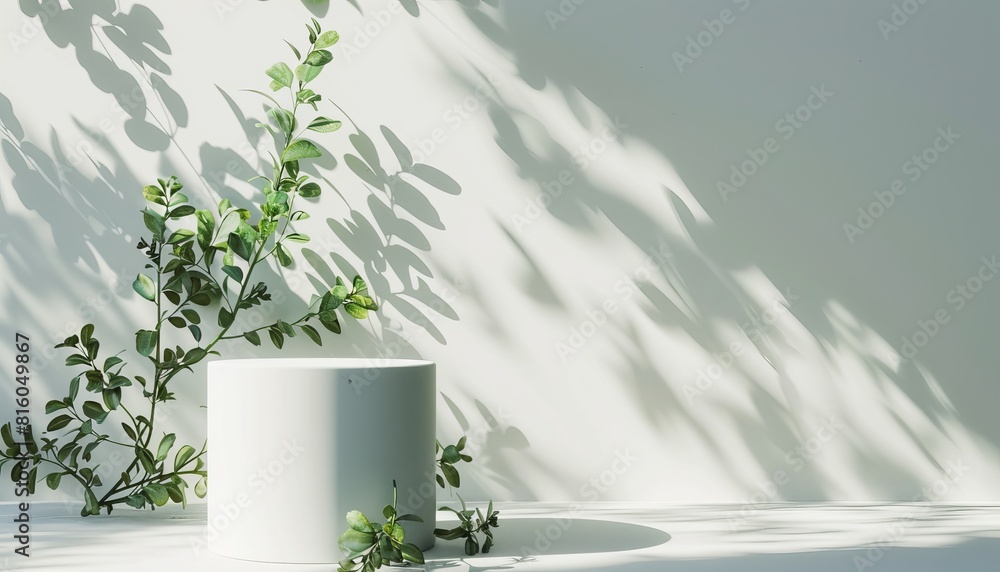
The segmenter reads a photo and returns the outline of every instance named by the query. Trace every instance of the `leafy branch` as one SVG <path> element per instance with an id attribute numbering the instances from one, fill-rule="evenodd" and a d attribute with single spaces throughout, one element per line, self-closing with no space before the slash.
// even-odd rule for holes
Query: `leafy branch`
<path id="1" fill-rule="evenodd" d="M 278 319 L 262 327 L 242 330 L 238 315 L 272 300 L 266 283 L 253 280 L 254 272 L 273 257 L 284 268 L 294 263 L 289 244 L 309 242 L 309 236 L 295 231 L 292 223 L 309 218 L 308 211 L 295 206 L 296 198 L 315 199 L 321 195 L 321 186 L 300 170 L 300 162 L 323 156 L 317 144 L 300 136 L 307 130 L 323 134 L 338 130 L 342 123 L 320 115 L 307 122 L 300 118 L 300 106 L 307 103 L 314 111 L 322 97 L 307 86 L 333 58 L 328 50 L 339 38 L 336 32 L 323 32 L 314 18 L 309 29 L 309 47 L 304 58 L 292 44 L 288 44 L 298 61 L 294 73 L 286 63 L 277 63 L 266 70 L 273 92 L 287 90 L 288 103 L 283 106 L 273 95 L 253 90 L 268 100 L 266 112 L 273 124 L 258 124 L 272 134 L 275 146 L 270 172 L 252 178 L 262 180 L 263 202 L 257 205 L 259 216 L 224 199 L 212 210 L 196 208 L 182 191 L 183 186 L 174 176 L 142 189 L 147 206 L 141 211 L 144 225 L 151 234 L 136 244 L 148 261 L 133 283 L 133 290 L 154 307 L 152 325 L 135 333 L 135 349 L 148 373 L 140 376 L 130 371 L 121 351 L 101 360 L 101 344 L 91 323 L 55 347 L 71 350 L 65 365 L 82 370 L 70 380 L 67 397 L 47 402 L 45 413 L 50 417 L 40 446 L 29 429 L 22 444 L 13 439 L 10 422 L 0 428 L 4 449 L 0 450 L 0 466 L 13 461 L 11 478 L 17 482 L 24 464 L 30 465 L 28 489 L 34 491 L 39 466 L 51 467 L 44 482 L 56 490 L 67 476 L 83 487 L 83 516 L 110 513 L 116 504 L 153 509 L 171 502 L 187 505 L 187 477 L 198 477 L 193 492 L 203 498 L 207 490 L 206 443 L 198 450 L 188 444 L 177 448 L 172 465 L 168 463 L 177 435 L 156 430 L 158 405 L 175 399 L 169 387 L 175 376 L 218 352 L 214 348 L 220 341 L 241 338 L 258 347 L 261 343 L 259 332 L 266 330 L 273 345 L 280 350 L 286 338 L 303 333 L 319 346 L 323 339 L 311 320 L 337 335 L 341 330 L 337 309 L 359 320 L 379 308 L 360 275 L 349 286 L 338 276 L 330 290 L 315 299 L 301 316 L 293 320 Z M 94 461 L 94 451 L 103 446 L 124 448 L 132 460 L 108 487 L 100 476 L 112 473 Z M 143 413 L 135 415 L 123 402 L 123 390 L 129 391 L 133 402 L 141 393 Z M 173 339 L 185 333 L 191 339 L 182 346 Z M 215 326 L 205 319 L 209 312 L 215 313 Z M 116 423 L 103 424 L 113 415 Z"/>
<path id="2" fill-rule="evenodd" d="M 384 525 L 372 524 L 365 515 L 357 511 L 351 511 L 345 516 L 349 527 L 338 539 L 338 545 L 347 558 L 339 563 L 338 572 L 369 572 L 394 562 L 424 563 L 423 553 L 415 545 L 403 543 L 404 531 L 397 523 L 401 521 L 423 522 L 421 518 L 412 514 L 396 516 L 397 497 L 396 483 L 393 479 L 393 503 L 384 507 L 383 514 L 389 521 Z M 461 511 L 444 505 L 438 510 L 454 512 L 459 518 L 459 525 L 450 529 L 436 528 L 433 535 L 443 540 L 465 539 L 464 551 L 469 556 L 489 552 L 494 544 L 493 530 L 498 526 L 499 511 L 495 511 L 490 500 L 485 515 L 479 508 L 469 510 L 460 495 Z M 437 482 L 444 489 L 446 480 L 454 489 L 460 486 L 460 476 L 454 464 L 460 461 L 471 462 L 473 457 L 461 453 L 467 443 L 464 435 L 455 445 L 443 446 L 436 440 L 436 453 L 441 451 L 441 456 L 435 460 L 442 473 L 436 475 Z M 478 534 L 484 534 L 484 541 L 480 543 Z"/>
<path id="3" fill-rule="evenodd" d="M 339 562 L 338 572 L 370 572 L 379 568 L 384 564 L 389 565 L 393 562 L 425 563 L 423 553 L 417 546 L 404 542 L 405 532 L 400 522 L 406 521 L 423 522 L 421 518 L 414 514 L 398 515 L 397 510 L 397 492 L 395 479 L 393 481 L 393 502 L 383 507 L 383 515 L 387 520 L 386 524 L 373 523 L 362 513 L 355 510 L 347 513 L 346 518 L 349 527 L 338 539 L 338 545 L 347 558 Z"/>

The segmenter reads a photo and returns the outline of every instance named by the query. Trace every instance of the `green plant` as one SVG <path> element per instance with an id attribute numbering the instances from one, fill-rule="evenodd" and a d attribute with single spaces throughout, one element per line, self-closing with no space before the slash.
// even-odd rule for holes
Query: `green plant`
<path id="1" fill-rule="evenodd" d="M 393 500 L 391 505 L 387 504 L 383 509 L 383 515 L 387 520 L 385 524 L 373 523 L 363 514 L 356 510 L 347 513 L 346 518 L 349 527 L 338 539 L 338 545 L 347 557 L 339 563 L 338 572 L 369 572 L 394 562 L 424 563 L 423 553 L 417 546 L 404 542 L 405 532 L 400 522 L 407 521 L 424 522 L 419 516 L 412 514 L 398 515 L 397 510 L 397 492 L 395 479 L 393 482 Z"/>
<path id="2" fill-rule="evenodd" d="M 388 523 L 378 532 L 378 525 L 370 523 L 365 515 L 355 510 L 347 514 L 348 529 L 338 538 L 338 545 L 348 558 L 340 562 L 339 572 L 370 572 L 386 564 L 405 561 L 423 563 L 423 553 L 416 547 L 409 544 L 411 559 L 403 549 L 393 550 L 397 543 L 403 543 L 403 527 L 394 528 L 396 522 L 405 520 L 423 522 L 417 515 L 406 515 L 392 519 L 393 527 Z M 459 525 L 451 529 L 435 528 L 434 533 L 436 537 L 445 540 L 465 539 L 464 551 L 472 557 L 480 552 L 488 553 L 494 544 L 493 529 L 499 526 L 499 511 L 495 511 L 490 500 L 485 514 L 479 509 L 469 510 L 464 500 L 459 496 L 461 511 L 444 505 L 438 511 L 451 511 L 459 517 Z M 435 453 L 442 452 L 436 460 L 439 472 L 436 476 L 437 483 L 444 489 L 446 480 L 454 489 L 460 487 L 460 475 L 454 464 L 460 461 L 471 462 L 473 457 L 461 453 L 467 443 L 464 435 L 456 445 L 443 446 L 437 440 Z M 383 514 L 387 519 L 396 514 L 396 483 L 393 479 L 393 504 L 383 508 Z M 481 545 L 478 536 L 481 532 L 485 539 Z M 392 536 L 394 531 L 400 536 L 395 541 Z M 391 537 L 387 540 L 382 540 L 386 533 Z"/>
<path id="3" fill-rule="evenodd" d="M 492 528 L 498 527 L 498 511 L 494 511 L 491 499 L 485 516 L 478 508 L 473 511 L 467 509 L 465 501 L 456 493 L 461 503 L 461 511 L 447 506 L 440 507 L 439 511 L 451 511 L 459 517 L 459 525 L 451 529 L 434 529 L 435 536 L 444 540 L 454 540 L 465 538 L 465 553 L 470 556 L 476 555 L 482 545 L 482 552 L 488 553 L 494 544 Z M 464 434 L 455 445 L 442 446 L 440 441 L 436 441 L 436 454 L 440 451 L 440 456 L 436 458 L 438 472 L 435 476 L 439 486 L 445 489 L 445 481 L 454 489 L 459 488 L 461 481 L 460 474 L 455 465 L 459 462 L 471 463 L 473 459 L 470 455 L 463 453 L 467 440 Z M 484 533 L 485 539 L 481 546 L 478 537 L 478 533 Z M 474 522 L 473 517 L 477 517 Z"/>
<path id="4" fill-rule="evenodd" d="M 445 506 L 438 510 L 443 511 L 449 511 L 455 513 L 459 519 L 459 525 L 451 529 L 436 528 L 434 532 L 435 536 L 444 540 L 454 540 L 465 538 L 465 553 L 470 556 L 475 556 L 480 550 L 479 533 L 483 534 L 485 538 L 481 546 L 482 553 L 488 553 L 494 544 L 493 529 L 499 526 L 498 519 L 499 511 L 494 511 L 492 501 L 490 501 L 485 514 L 478 508 L 470 511 L 459 495 L 461 503 L 461 510 Z"/>
<path id="5" fill-rule="evenodd" d="M 465 449 L 466 437 L 462 436 L 456 445 L 441 446 L 440 441 L 436 441 L 435 455 L 440 452 L 440 456 L 436 460 L 437 467 L 440 473 L 436 474 L 436 481 L 441 488 L 445 488 L 445 481 L 452 487 L 457 489 L 460 485 L 460 472 L 455 468 L 455 464 L 461 461 L 470 462 L 474 459 L 470 456 L 461 452 Z"/>
<path id="6" fill-rule="evenodd" d="M 13 461 L 11 476 L 15 483 L 28 465 L 28 490 L 33 493 L 40 466 L 50 467 L 45 483 L 54 490 L 68 479 L 83 486 L 83 516 L 111 513 L 116 504 L 154 508 L 172 501 L 186 506 L 188 478 L 198 477 L 193 492 L 201 498 L 207 490 L 206 447 L 180 446 L 169 463 L 177 436 L 158 429 L 157 405 L 174 399 L 170 385 L 178 374 L 219 352 L 213 349 L 221 340 L 242 339 L 259 346 L 264 329 L 275 347 L 282 348 L 285 338 L 302 333 L 321 346 L 322 339 L 312 320 L 336 334 L 341 332 L 337 309 L 359 320 L 378 308 L 362 278 L 356 276 L 350 286 L 338 277 L 330 290 L 315 298 L 299 318 L 241 330 L 240 313 L 271 300 L 266 283 L 252 280 L 255 271 L 273 257 L 283 267 L 294 263 L 288 244 L 308 242 L 309 237 L 294 230 L 292 222 L 309 218 L 306 211 L 295 207 L 296 198 L 311 199 L 320 196 L 321 186 L 300 170 L 300 162 L 323 156 L 316 144 L 301 135 L 307 130 L 324 133 L 337 130 L 342 123 L 320 115 L 300 122 L 300 108 L 307 104 L 315 110 L 322 97 L 307 86 L 333 58 L 327 49 L 339 40 L 336 31 L 323 32 L 315 18 L 308 27 L 309 47 L 304 56 L 292 44 L 288 44 L 299 62 L 294 71 L 281 61 L 266 70 L 273 92 L 288 90 L 289 102 L 286 108 L 270 94 L 250 89 L 268 100 L 266 113 L 273 125 L 257 124 L 271 132 L 275 145 L 270 172 L 250 179 L 260 181 L 264 200 L 258 207 L 259 216 L 224 199 L 213 210 L 197 209 L 182 192 L 183 185 L 173 176 L 142 189 L 148 205 L 141 213 L 150 236 L 137 242 L 148 261 L 133 283 L 133 289 L 156 309 L 152 325 L 135 333 L 135 348 L 150 373 L 137 376 L 119 352 L 104 357 L 92 323 L 55 347 L 71 349 L 65 365 L 81 369 L 69 382 L 67 397 L 46 403 L 47 435 L 36 439 L 28 426 L 23 443 L 14 442 L 9 422 L 0 431 L 4 446 L 0 453 L 0 465 Z M 108 470 L 94 460 L 94 451 L 105 446 L 120 447 L 131 460 L 124 471 Z M 216 325 L 210 325 L 205 313 L 212 312 Z M 103 484 L 110 474 L 114 481 L 109 487 Z M 138 401 L 144 411 L 132 413 Z"/>

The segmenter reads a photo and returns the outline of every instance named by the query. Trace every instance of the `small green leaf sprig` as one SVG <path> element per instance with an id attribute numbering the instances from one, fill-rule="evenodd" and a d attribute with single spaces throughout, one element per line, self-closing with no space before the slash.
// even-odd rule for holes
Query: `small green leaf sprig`
<path id="1" fill-rule="evenodd" d="M 498 527 L 498 511 L 494 511 L 492 500 L 490 501 L 485 515 L 478 508 L 473 511 L 468 509 L 464 500 L 456 493 L 461 504 L 461 511 L 445 505 L 438 510 L 453 512 L 459 517 L 459 525 L 451 529 L 435 528 L 434 535 L 441 539 L 450 540 L 465 539 L 465 552 L 469 557 L 479 553 L 481 547 L 483 553 L 488 553 L 494 544 L 492 528 Z M 461 480 L 456 464 L 460 462 L 470 463 L 474 460 L 470 455 L 463 453 L 468 439 L 463 435 L 455 445 L 442 446 L 440 441 L 436 441 L 436 454 L 441 453 L 436 459 L 437 468 L 436 481 L 441 488 L 445 488 L 445 482 L 454 489 L 460 488 Z M 484 541 L 480 544 L 478 537 L 479 532 L 485 536 Z"/>
<path id="2" fill-rule="evenodd" d="M 388 520 L 383 524 L 373 523 L 363 514 L 356 510 L 347 513 L 346 518 L 349 528 L 338 538 L 338 545 L 347 558 L 339 562 L 338 572 L 369 572 L 395 562 L 425 563 L 423 553 L 417 546 L 405 542 L 405 530 L 400 523 L 405 521 L 424 522 L 419 516 L 412 514 L 397 514 L 397 487 L 393 479 L 393 502 L 383 507 L 383 516 Z"/>
<path id="3" fill-rule="evenodd" d="M 461 461 L 470 462 L 474 459 L 470 455 L 462 453 L 466 444 L 466 437 L 464 436 L 454 445 L 441 446 L 440 441 L 436 441 L 436 445 L 435 454 L 441 453 L 436 459 L 436 464 L 439 472 L 436 475 L 436 481 L 441 488 L 445 488 L 446 481 L 451 487 L 456 488 L 460 487 L 460 474 L 454 465 Z"/>
<path id="4" fill-rule="evenodd" d="M 389 521 L 384 525 L 372 524 L 366 516 L 358 511 L 350 511 L 346 517 L 349 528 L 338 538 L 338 545 L 347 558 L 341 562 L 337 572 L 370 572 L 394 562 L 424 563 L 423 553 L 414 545 L 403 543 L 404 531 L 397 523 L 401 521 L 423 522 L 421 518 L 415 515 L 396 516 L 397 493 L 395 479 L 393 485 L 393 503 L 384 507 L 383 514 Z M 484 514 L 480 508 L 470 510 L 460 495 L 461 510 L 446 506 L 437 510 L 453 512 L 459 517 L 459 524 L 452 529 L 436 528 L 433 535 L 447 541 L 465 539 L 464 548 L 466 555 L 473 556 L 480 552 L 489 553 L 495 543 L 493 530 L 499 526 L 499 511 L 494 510 L 491 499 Z M 454 465 L 460 461 L 471 462 L 473 457 L 460 452 L 465 449 L 466 439 L 465 435 L 454 445 L 443 446 L 436 440 L 436 452 L 442 455 L 435 460 L 441 472 L 435 476 L 438 483 L 443 489 L 446 482 L 454 488 L 460 487 L 460 474 Z M 479 541 L 479 534 L 483 535 L 483 542 Z"/>
<path id="5" fill-rule="evenodd" d="M 195 478 L 194 495 L 204 498 L 208 483 L 204 460 L 207 443 L 198 450 L 189 445 L 180 446 L 169 463 L 177 435 L 157 430 L 157 405 L 175 399 L 169 385 L 177 375 L 219 351 L 213 349 L 221 340 L 242 339 L 261 346 L 260 332 L 266 330 L 272 344 L 280 350 L 286 338 L 301 333 L 322 346 L 320 332 L 308 322 L 315 320 L 329 332 L 341 333 L 338 309 L 359 320 L 379 308 L 362 277 L 355 277 L 350 287 L 338 276 L 332 289 L 315 298 L 302 316 L 292 321 L 279 320 L 257 328 L 238 332 L 238 314 L 272 300 L 266 284 L 252 280 L 255 270 L 273 256 L 282 267 L 294 264 L 288 244 L 309 242 L 309 236 L 294 231 L 290 223 L 309 218 L 308 211 L 295 207 L 295 198 L 313 199 L 321 195 L 321 186 L 300 171 L 300 162 L 323 156 L 318 146 L 301 135 L 307 130 L 323 134 L 340 129 L 341 122 L 322 116 L 314 117 L 300 130 L 300 107 L 307 104 L 315 110 L 322 97 L 307 86 L 333 58 L 327 49 L 340 39 L 335 31 L 323 32 L 315 18 L 308 27 L 309 45 L 304 58 L 294 45 L 288 44 L 299 63 L 293 72 L 287 64 L 277 63 L 266 70 L 272 91 L 288 90 L 289 104 L 283 106 L 273 95 L 250 89 L 269 100 L 266 112 L 273 124 L 257 124 L 271 132 L 277 152 L 269 172 L 250 180 L 263 180 L 264 203 L 259 204 L 260 218 L 224 199 L 212 210 L 195 208 L 174 176 L 142 189 L 148 205 L 141 213 L 150 236 L 137 242 L 148 261 L 133 283 L 133 290 L 155 307 L 155 323 L 135 333 L 135 350 L 150 363 L 151 375 L 129 373 L 121 351 L 103 359 L 93 323 L 56 346 L 72 350 L 65 365 L 83 370 L 70 380 L 67 397 L 46 403 L 46 435 L 36 439 L 30 428 L 20 443 L 13 438 L 10 422 L 0 427 L 0 466 L 12 462 L 11 479 L 17 483 L 25 465 L 29 466 L 27 489 L 32 494 L 42 466 L 51 469 L 44 481 L 54 490 L 69 480 L 83 486 L 83 516 L 111 513 L 116 504 L 155 509 L 172 501 L 186 506 L 188 478 Z M 109 487 L 101 479 L 110 472 L 94 460 L 94 451 L 103 446 L 121 447 L 132 460 Z M 149 413 L 134 413 L 123 401 L 123 389 L 139 387 Z M 191 336 L 186 348 L 167 340 L 177 336 L 168 326 Z M 217 305 L 216 329 L 206 318 L 206 311 Z M 113 415 L 116 423 L 105 423 Z"/>
<path id="6" fill-rule="evenodd" d="M 459 519 L 459 525 L 450 529 L 436 528 L 434 532 L 435 536 L 443 540 L 449 540 L 465 539 L 464 549 L 467 556 L 473 556 L 479 553 L 480 549 L 479 533 L 484 534 L 484 540 L 481 546 L 482 553 L 489 553 L 494 544 L 493 529 L 499 526 L 498 520 L 499 512 L 494 510 L 492 499 L 489 503 L 485 515 L 478 507 L 474 510 L 468 509 L 465 502 L 459 497 L 461 504 L 461 510 L 446 506 L 440 508 L 441 511 L 449 511 L 455 513 Z"/>

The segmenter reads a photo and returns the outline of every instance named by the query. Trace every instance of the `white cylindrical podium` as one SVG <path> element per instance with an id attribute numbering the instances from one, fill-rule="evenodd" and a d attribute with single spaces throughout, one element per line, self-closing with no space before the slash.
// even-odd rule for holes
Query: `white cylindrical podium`
<path id="1" fill-rule="evenodd" d="M 382 506 L 392 503 L 392 480 L 397 483 L 399 513 L 416 513 L 424 522 L 405 522 L 406 540 L 425 550 L 434 545 L 435 505 L 435 364 L 427 361 L 396 359 L 240 359 L 215 361 L 208 364 L 208 547 L 217 554 L 247 560 L 294 563 L 335 563 L 344 558 L 337 545 L 337 536 L 347 528 L 345 513 L 356 509 L 383 523 Z"/>

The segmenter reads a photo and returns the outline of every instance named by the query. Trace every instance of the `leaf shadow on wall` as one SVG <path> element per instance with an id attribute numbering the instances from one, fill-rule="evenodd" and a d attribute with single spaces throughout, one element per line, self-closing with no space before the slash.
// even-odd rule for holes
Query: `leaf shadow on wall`
<path id="1" fill-rule="evenodd" d="M 114 114 L 110 119 L 116 124 L 118 118 L 125 117 L 124 129 L 131 141 L 141 148 L 152 151 L 164 151 L 177 131 L 188 123 L 188 110 L 182 98 L 166 81 L 172 70 L 160 55 L 170 55 L 171 50 L 162 32 L 163 24 L 151 9 L 141 4 L 134 4 L 128 12 L 120 12 L 114 0 L 98 0 L 91 2 L 76 2 L 64 8 L 61 3 L 38 0 L 21 0 L 19 4 L 24 15 L 33 19 L 32 24 L 39 23 L 53 44 L 61 48 L 73 47 L 79 65 L 88 73 L 93 86 L 114 97 L 116 104 L 111 110 Z M 162 119 L 153 112 L 145 91 L 155 94 Z M 113 54 L 110 46 L 116 47 L 120 54 Z"/>
<path id="2" fill-rule="evenodd" d="M 640 253 L 649 253 L 655 280 L 636 279 L 631 270 L 624 285 L 643 315 L 616 317 L 599 334 L 615 350 L 616 389 L 629 392 L 635 409 L 656 433 L 687 435 L 713 456 L 713 474 L 725 473 L 737 491 L 756 491 L 753 475 L 771 475 L 782 469 L 794 476 L 779 492 L 780 499 L 842 499 L 844 482 L 859 477 L 872 497 L 891 498 L 901 489 L 918 492 L 926 485 L 927 473 L 944 468 L 947 459 L 927 446 L 927 429 L 936 427 L 935 441 L 951 440 L 950 429 L 959 424 L 992 443 L 1000 442 L 1000 425 L 995 416 L 982 415 L 982 399 L 1000 397 L 995 384 L 961 379 L 944 389 L 921 360 L 894 363 L 886 354 L 898 337 L 891 300 L 872 296 L 873 283 L 845 278 L 840 268 L 878 268 L 877 254 L 833 248 L 831 237 L 815 230 L 831 226 L 821 215 L 838 189 L 818 190 L 789 201 L 764 196 L 741 203 L 745 216 L 719 201 L 715 188 L 705 184 L 688 189 L 648 188 L 660 196 L 659 209 L 652 212 L 606 179 L 593 178 L 580 168 L 579 151 L 549 135 L 559 131 L 529 108 L 497 96 L 488 102 L 497 148 L 513 162 L 519 176 L 545 195 L 547 185 L 565 170 L 575 175 L 575 182 L 545 208 L 543 213 L 576 234 L 594 236 L 609 224 Z M 467 20 L 512 59 L 522 81 L 537 90 L 556 91 L 582 128 L 600 130 L 584 104 L 593 104 L 609 120 L 620 115 L 628 126 L 609 146 L 642 143 L 674 163 L 680 176 L 708 183 L 719 168 L 713 155 L 693 156 L 673 133 L 683 126 L 688 132 L 709 133 L 716 127 L 686 125 L 686 121 L 711 120 L 711 111 L 693 113 L 702 103 L 686 101 L 669 89 L 669 79 L 646 92 L 619 89 L 635 80 L 636 61 L 657 53 L 659 68 L 645 72 L 667 75 L 669 46 L 643 46 L 642 38 L 661 38 L 653 29 L 621 36 L 614 50 L 602 50 L 592 38 L 607 32 L 587 29 L 553 34 L 542 16 L 543 8 L 529 3 L 504 3 L 496 13 L 465 2 Z M 905 437 L 900 444 L 917 453 L 919 463 L 889 453 L 897 444 L 877 443 L 861 420 L 836 436 L 847 462 L 841 466 L 813 462 L 803 450 L 823 423 L 822 411 L 804 404 L 804 395 L 822 386 L 836 409 L 852 411 L 852 393 L 840 378 L 847 367 L 856 367 L 848 380 L 865 383 L 886 405 L 902 395 L 919 413 L 920 428 L 887 405 L 881 411 L 882 427 Z M 684 346 L 666 347 L 649 333 L 651 326 L 661 331 L 678 329 L 708 355 L 702 369 L 683 373 L 670 366 L 668 351 L 683 351 Z M 527 289 L 548 278 L 530 254 L 538 247 L 510 221 L 497 219 L 515 249 L 525 255 L 520 286 Z M 638 6 L 628 20 L 652 28 L 673 8 L 651 3 Z M 745 276 L 766 277 L 773 298 L 764 301 L 745 281 Z M 954 238 L 948 251 L 977 253 L 971 234 Z M 530 458 L 556 481 L 572 477 L 541 458 Z M 581 27 L 615 19 L 607 14 L 593 18 L 579 17 L 572 23 Z M 920 283 L 921 268 L 906 269 L 904 283 Z M 584 317 L 562 308 L 568 329 Z M 729 393 L 743 394 L 751 408 L 726 399 Z M 979 224 L 951 221 L 956 229 L 991 225 L 982 219 Z M 706 367 L 721 373 L 695 386 Z M 556 310 L 562 302 L 547 297 L 535 301 Z M 807 374 L 801 370 L 803 362 L 826 364 Z M 593 73 L 596 60 L 612 77 Z M 669 459 L 669 451 L 649 451 L 647 455 Z M 595 4 L 578 10 L 613 10 Z M 456 68 L 457 81 L 470 75 Z M 983 203 L 979 218 L 991 210 Z M 507 343 L 519 343 L 512 333 Z"/>
<path id="3" fill-rule="evenodd" d="M 438 343 L 447 344 L 444 334 L 435 323 L 441 319 L 456 321 L 460 318 L 449 300 L 455 295 L 445 279 L 444 287 L 438 286 L 442 281 L 424 259 L 423 253 L 430 251 L 431 244 L 425 233 L 427 229 L 444 231 L 445 225 L 428 194 L 458 196 L 462 190 L 456 181 L 441 171 L 427 164 L 413 162 L 412 155 L 390 128 L 384 125 L 380 126 L 380 134 L 392 150 L 400 167 L 395 170 L 386 166 L 370 136 L 355 123 L 356 132 L 348 136 L 354 152 L 343 155 L 343 162 L 368 190 L 367 212 L 351 207 L 348 216 L 341 220 L 329 217 L 326 222 L 337 240 L 324 245 L 326 252 L 320 252 L 311 246 L 301 251 L 314 272 L 308 276 L 317 289 L 334 277 L 333 267 L 351 275 L 355 273 L 365 276 L 373 292 L 377 293 L 382 309 L 373 315 L 378 325 L 377 331 L 359 347 L 364 353 L 392 357 L 411 352 L 414 338 L 424 332 Z M 341 245 L 365 264 L 360 270 L 336 250 Z"/>

